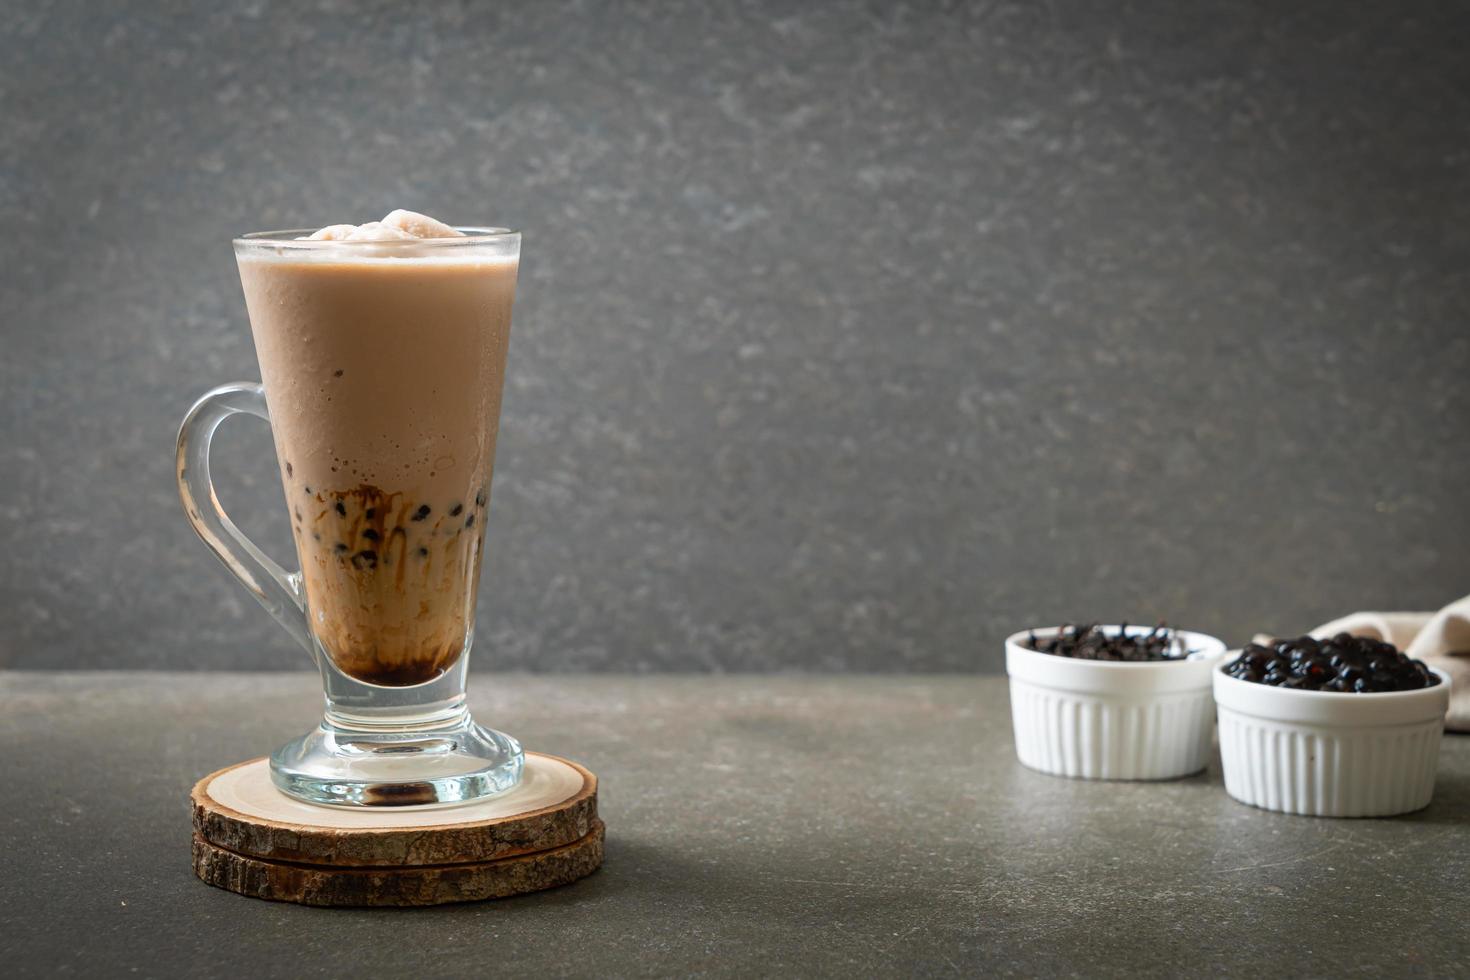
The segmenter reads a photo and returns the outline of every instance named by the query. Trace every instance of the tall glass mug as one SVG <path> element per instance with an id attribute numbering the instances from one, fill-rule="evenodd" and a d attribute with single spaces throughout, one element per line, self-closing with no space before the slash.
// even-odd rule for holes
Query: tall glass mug
<path id="1" fill-rule="evenodd" d="M 319 726 L 271 755 L 271 778 L 286 793 L 314 803 L 375 806 L 460 802 L 506 790 L 519 781 L 524 756 L 517 740 L 474 723 L 466 706 L 466 679 L 520 248 L 520 234 L 496 228 L 460 228 L 465 237 L 385 241 L 301 241 L 310 231 L 258 232 L 233 242 L 264 384 L 234 383 L 208 392 L 188 413 L 179 432 L 177 466 L 183 505 L 196 532 L 264 607 L 314 657 L 323 678 L 326 711 Z M 210 442 L 220 422 L 241 412 L 270 422 L 301 571 L 289 574 L 245 537 L 221 509 L 209 476 Z"/>

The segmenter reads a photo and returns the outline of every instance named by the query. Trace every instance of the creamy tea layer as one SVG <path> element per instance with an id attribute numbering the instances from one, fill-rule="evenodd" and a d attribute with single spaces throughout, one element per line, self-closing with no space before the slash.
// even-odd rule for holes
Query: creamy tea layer
<path id="1" fill-rule="evenodd" d="M 424 215 L 396 209 L 381 221 L 324 227 L 309 239 L 342 245 L 242 257 L 239 267 L 267 396 L 314 634 L 342 672 L 366 682 L 394 686 L 422 683 L 442 674 L 462 655 L 472 627 L 517 271 L 516 259 L 485 258 L 473 249 L 446 249 L 435 255 L 364 247 L 363 242 L 392 243 L 463 236 L 459 231 Z"/>

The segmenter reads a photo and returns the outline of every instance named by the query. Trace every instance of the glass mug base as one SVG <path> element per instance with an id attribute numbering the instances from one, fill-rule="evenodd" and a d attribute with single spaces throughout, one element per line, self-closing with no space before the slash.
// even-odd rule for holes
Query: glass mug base
<path id="1" fill-rule="evenodd" d="M 439 806 L 466 803 L 506 791 L 518 785 L 523 769 L 523 748 L 513 737 L 477 724 L 470 715 L 465 690 L 472 637 L 466 637 L 463 648 L 444 673 L 425 683 L 394 688 L 365 682 L 344 672 L 318 641 L 311 648 L 321 673 L 326 710 L 317 728 L 281 747 L 269 757 L 273 785 L 289 795 L 314 804 L 349 807 Z M 288 574 L 287 583 L 295 588 L 300 579 Z"/>
<path id="2" fill-rule="evenodd" d="M 311 803 L 341 806 L 382 807 L 460 804 L 514 788 L 521 776 L 524 756 L 519 742 L 506 734 L 475 724 L 466 711 L 459 723 L 430 729 L 381 732 L 339 728 L 324 719 L 318 728 L 281 747 L 269 757 L 272 782 L 286 794 Z"/>

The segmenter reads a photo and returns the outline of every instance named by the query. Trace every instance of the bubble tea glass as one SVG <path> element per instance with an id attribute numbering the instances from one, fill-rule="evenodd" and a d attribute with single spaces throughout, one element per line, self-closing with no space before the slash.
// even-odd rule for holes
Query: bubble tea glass
<path id="1" fill-rule="evenodd" d="M 524 755 L 517 740 L 474 723 L 466 704 L 466 680 L 520 246 L 520 234 L 495 228 L 461 228 L 464 237 L 385 241 L 300 241 L 309 230 L 251 234 L 233 242 L 264 384 L 234 383 L 209 391 L 189 412 L 178 435 L 177 472 L 184 508 L 196 532 L 269 613 L 311 654 L 322 675 L 326 710 L 319 726 L 271 755 L 271 778 L 282 791 L 309 802 L 357 807 L 461 802 L 507 790 L 520 779 Z M 210 444 L 219 423 L 239 413 L 270 422 L 301 571 L 288 573 L 242 534 L 220 507 L 209 477 Z"/>

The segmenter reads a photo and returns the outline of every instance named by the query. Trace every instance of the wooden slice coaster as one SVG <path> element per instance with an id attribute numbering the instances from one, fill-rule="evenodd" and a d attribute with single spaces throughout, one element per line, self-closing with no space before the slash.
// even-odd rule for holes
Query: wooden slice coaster
<path id="1" fill-rule="evenodd" d="M 604 830 L 602 822 L 594 818 L 586 837 L 554 849 L 487 862 L 401 868 L 373 867 L 348 868 L 266 861 L 217 847 L 196 834 L 193 838 L 193 866 L 197 875 L 208 884 L 251 897 L 317 906 L 422 906 L 508 897 L 567 884 L 592 873 L 602 864 Z"/>
<path id="2" fill-rule="evenodd" d="M 483 801 L 450 807 L 400 807 L 387 809 L 317 806 L 286 796 L 271 783 L 267 759 L 257 759 L 214 772 L 198 781 L 191 795 L 195 834 L 203 843 L 244 858 L 335 868 L 409 868 L 494 862 L 520 855 L 541 853 L 586 841 L 596 823 L 597 777 L 576 763 L 550 755 L 527 752 L 521 783 L 516 788 Z"/>
<path id="3" fill-rule="evenodd" d="M 201 779 L 192 790 L 194 873 L 209 884 L 252 897 L 320 906 L 415 906 L 505 897 L 567 884 L 596 870 L 602 863 L 604 828 L 596 813 L 597 777 L 577 764 L 551 755 L 527 752 L 521 783 L 514 789 L 486 800 L 457 806 L 374 808 L 315 806 L 284 795 L 271 783 L 267 759 L 257 759 L 223 769 Z"/>

